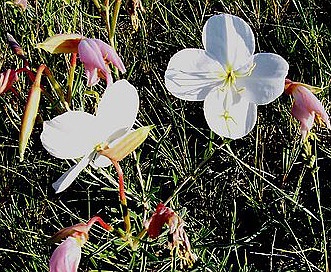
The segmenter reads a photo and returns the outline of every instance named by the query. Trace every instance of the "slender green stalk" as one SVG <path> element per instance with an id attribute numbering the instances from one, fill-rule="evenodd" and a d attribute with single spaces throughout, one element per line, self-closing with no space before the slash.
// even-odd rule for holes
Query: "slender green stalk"
<path id="1" fill-rule="evenodd" d="M 113 13 L 112 17 L 110 30 L 109 34 L 110 40 L 111 45 L 116 49 L 115 40 L 115 33 L 117 24 L 118 16 L 120 8 L 122 1 L 123 0 L 115 0 L 114 6 L 113 9 Z"/>
<path id="2" fill-rule="evenodd" d="M 51 71 L 48 67 L 45 67 L 44 73 L 48 78 L 53 87 L 60 99 L 60 100 L 67 111 L 71 110 L 70 109 L 68 104 L 66 100 L 65 99 L 64 93 L 62 88 L 56 80 L 53 75 Z"/>
<path id="3" fill-rule="evenodd" d="M 77 53 L 72 53 L 70 62 L 70 66 L 68 82 L 67 103 L 68 101 L 69 107 L 71 104 L 73 89 L 74 75 L 76 66 L 77 58 Z"/>
<path id="4" fill-rule="evenodd" d="M 327 241 L 326 232 L 324 221 L 323 213 L 322 209 L 320 192 L 320 188 L 318 172 L 317 158 L 315 161 L 315 168 L 312 172 L 312 174 L 314 182 L 315 191 L 317 199 L 318 206 L 320 219 L 322 229 L 323 241 L 323 250 L 325 262 L 325 271 L 328 272 L 329 272 L 328 257 Z M 315 144 L 314 149 L 315 147 L 315 153 L 316 153 L 317 147 L 316 142 L 316 138 L 314 142 Z M 316 155 L 317 157 L 317 154 L 315 154 Z"/>
<path id="5" fill-rule="evenodd" d="M 134 241 L 132 245 L 132 250 L 135 251 L 137 250 L 140 240 L 144 237 L 147 232 L 148 231 L 144 228 L 138 235 L 138 236 L 134 238 Z"/>
<path id="6" fill-rule="evenodd" d="M 98 10 L 99 13 L 102 14 L 102 10 L 101 6 L 99 2 L 99 0 L 92 0 Z"/>

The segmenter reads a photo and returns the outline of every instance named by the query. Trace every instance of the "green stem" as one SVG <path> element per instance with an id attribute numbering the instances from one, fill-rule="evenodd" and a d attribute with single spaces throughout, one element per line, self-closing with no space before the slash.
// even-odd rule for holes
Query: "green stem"
<path id="1" fill-rule="evenodd" d="M 45 67 L 45 68 L 44 72 L 46 76 L 47 76 L 60 99 L 63 105 L 66 109 L 68 111 L 70 110 L 69 106 L 65 99 L 63 91 L 60 85 L 59 84 L 55 79 L 52 73 L 48 67 Z"/>
<path id="2" fill-rule="evenodd" d="M 111 23 L 109 26 L 109 20 L 110 16 L 109 11 L 109 0 L 106 0 L 107 3 L 108 1 L 108 6 L 106 9 L 106 19 L 107 29 L 109 36 L 110 43 L 112 47 L 116 50 L 115 38 L 115 34 L 116 30 L 117 22 L 118 17 L 120 8 L 122 1 L 120 0 L 115 0 L 114 6 L 113 9 L 113 13 Z M 114 73 L 117 79 L 119 76 L 119 72 L 117 68 L 117 67 L 114 66 L 113 69 L 114 69 Z"/>
<path id="3" fill-rule="evenodd" d="M 323 213 L 321 204 L 320 187 L 318 173 L 318 167 L 317 162 L 318 160 L 316 159 L 315 162 L 315 168 L 312 172 L 312 174 L 314 182 L 315 191 L 317 199 L 318 206 L 321 223 L 323 239 L 323 247 L 325 262 L 325 271 L 329 272 L 328 257 L 327 240 L 326 236 L 326 232 L 325 228 L 324 221 Z M 316 150 L 317 150 L 316 142 L 316 138 L 315 140 L 315 152 L 316 158 L 317 158 Z"/>
<path id="4" fill-rule="evenodd" d="M 100 4 L 98 0 L 92 0 L 98 10 L 99 13 L 102 14 L 102 9 Z"/>
<path id="5" fill-rule="evenodd" d="M 113 15 L 112 17 L 110 30 L 109 35 L 111 45 L 116 49 L 115 44 L 115 34 L 117 23 L 118 16 L 120 8 L 122 1 L 123 0 L 115 0 L 113 11 Z"/>
<path id="6" fill-rule="evenodd" d="M 132 250 L 135 251 L 137 250 L 140 240 L 144 237 L 147 232 L 148 231 L 144 228 L 138 235 L 138 236 L 134 238 L 134 241 L 132 246 Z"/>
<path id="7" fill-rule="evenodd" d="M 70 66 L 68 82 L 68 86 L 67 101 L 70 107 L 71 103 L 73 90 L 74 74 L 76 66 L 77 57 L 77 53 L 72 53 L 70 62 Z"/>
<path id="8" fill-rule="evenodd" d="M 109 40 L 110 41 L 110 45 L 116 50 L 115 37 L 116 28 L 117 24 L 117 21 L 122 0 L 114 0 L 114 4 L 112 17 L 110 21 L 110 5 L 109 0 L 105 0 L 103 8 L 101 6 L 98 1 L 99 0 L 93 0 L 94 3 L 105 22 Z M 119 74 L 118 70 L 115 66 L 114 69 L 114 73 L 118 79 Z"/>
<path id="9" fill-rule="evenodd" d="M 110 9 L 109 0 L 106 0 L 105 3 L 105 11 L 102 15 L 105 21 L 109 40 L 111 44 L 111 46 L 115 48 L 114 45 L 114 36 L 112 35 L 112 31 L 110 19 Z"/>

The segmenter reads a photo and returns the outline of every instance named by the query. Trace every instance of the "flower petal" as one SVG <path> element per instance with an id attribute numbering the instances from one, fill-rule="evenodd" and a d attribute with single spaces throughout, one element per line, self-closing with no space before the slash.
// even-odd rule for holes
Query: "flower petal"
<path id="1" fill-rule="evenodd" d="M 106 61 L 111 63 L 116 67 L 123 73 L 127 72 L 126 71 L 125 67 L 121 59 L 118 55 L 114 48 L 112 47 L 106 43 L 98 39 L 93 39 L 99 47 L 103 57 Z"/>
<path id="2" fill-rule="evenodd" d="M 97 112 L 97 118 L 96 122 L 98 129 L 98 134 L 102 137 L 103 141 L 106 141 L 110 135 L 119 130 L 124 128 L 131 129 L 136 119 L 137 113 L 138 113 L 139 99 L 138 93 L 135 87 L 126 80 L 118 80 L 113 84 L 108 87 L 104 93 L 102 98 L 99 104 Z"/>
<path id="3" fill-rule="evenodd" d="M 101 141 L 95 128 L 95 121 L 96 117 L 87 113 L 79 111 L 71 111 L 60 115 L 49 121 L 45 121 L 43 127 L 43 131 L 41 135 L 41 140 L 44 147 L 50 154 L 58 158 L 67 159 L 78 158 L 83 156 L 88 152 L 93 149 L 96 144 Z"/>
<path id="4" fill-rule="evenodd" d="M 295 107 L 299 107 L 302 111 L 306 111 L 312 113 L 316 113 L 316 115 L 321 117 L 321 118 L 325 123 L 328 129 L 331 129 L 331 127 L 329 117 L 325 109 L 322 104 L 318 99 L 312 92 L 312 91 L 308 89 L 304 86 L 298 85 L 295 91 L 293 91 L 293 96 L 295 100 L 294 103 L 293 108 Z M 300 120 L 299 117 L 294 115 L 296 118 Z"/>
<path id="5" fill-rule="evenodd" d="M 314 111 L 310 111 L 309 109 L 304 102 L 304 101 L 297 99 L 299 100 L 295 100 L 292 109 L 292 115 L 297 119 L 300 121 L 301 127 L 300 129 L 303 141 L 305 139 L 308 133 L 313 126 L 313 125 L 315 118 L 315 113 Z"/>
<path id="6" fill-rule="evenodd" d="M 95 150 L 89 154 L 84 156 L 78 163 L 73 166 L 60 177 L 57 181 L 52 184 L 52 186 L 55 190 L 57 194 L 63 191 L 70 186 L 75 179 L 76 179 L 79 174 L 89 163 L 92 159 L 95 154 Z"/>
<path id="7" fill-rule="evenodd" d="M 83 37 L 82 35 L 76 34 L 59 34 L 48 38 L 42 43 L 37 44 L 37 48 L 40 48 L 51 53 L 77 53 L 78 51 L 78 46 Z"/>
<path id="8" fill-rule="evenodd" d="M 165 84 L 168 90 L 175 96 L 181 99 L 192 101 L 204 100 L 209 92 L 221 84 L 220 78 L 220 74 L 225 72 L 219 62 L 213 59 L 202 49 L 185 49 L 178 52 L 170 59 L 165 75 Z"/>
<path id="9" fill-rule="evenodd" d="M 239 88 L 243 87 L 245 90 L 243 94 L 247 100 L 256 104 L 266 104 L 272 102 L 282 94 L 284 90 L 285 78 L 288 72 L 289 66 L 287 62 L 280 56 L 276 54 L 268 53 L 261 53 L 254 55 L 254 60 L 255 66 L 250 76 L 244 77 L 239 77 L 237 80 L 237 87 Z"/>
<path id="10" fill-rule="evenodd" d="M 221 136 L 233 139 L 238 139 L 248 134 L 253 128 L 256 122 L 257 114 L 257 109 L 256 104 L 250 103 L 233 91 L 230 90 L 226 91 L 216 91 L 209 94 L 204 101 L 204 111 L 206 120 L 212 131 Z"/>
<path id="11" fill-rule="evenodd" d="M 236 70 L 249 61 L 255 50 L 255 41 L 253 33 L 249 25 L 239 17 L 227 14 L 222 14 L 220 15 L 216 15 L 210 18 L 206 23 L 203 29 L 203 33 L 202 37 L 204 46 L 207 52 L 213 56 L 222 64 L 224 68 L 229 65 L 230 65 L 232 69 Z"/>
<path id="12" fill-rule="evenodd" d="M 93 162 L 92 166 L 97 168 L 101 167 L 104 168 L 102 167 L 107 167 L 111 165 L 112 165 L 112 163 L 110 159 L 102 155 L 98 154 L 97 153 L 96 157 Z"/>
<path id="13" fill-rule="evenodd" d="M 90 66 L 85 65 L 85 72 L 87 79 L 87 85 L 89 86 L 93 86 L 97 84 L 99 82 L 100 78 L 98 74 L 98 69 Z"/>
<path id="14" fill-rule="evenodd" d="M 57 247 L 53 253 L 49 264 L 50 268 L 50 272 L 76 272 L 78 269 L 79 264 L 81 257 L 81 247 L 78 241 L 73 237 L 69 237 L 64 241 Z"/>
<path id="15" fill-rule="evenodd" d="M 0 95 L 1 95 L 7 91 L 11 88 L 15 81 L 18 81 L 18 77 L 16 71 L 10 69 L 2 73 L 0 73 Z"/>
<path id="16" fill-rule="evenodd" d="M 97 72 L 98 68 L 107 79 L 111 78 L 109 67 L 106 66 L 102 53 L 98 45 L 94 39 L 83 39 L 78 46 L 78 51 L 80 60 L 84 63 L 86 75 L 88 79 L 88 85 L 91 86 L 95 85 L 98 81 Z"/>

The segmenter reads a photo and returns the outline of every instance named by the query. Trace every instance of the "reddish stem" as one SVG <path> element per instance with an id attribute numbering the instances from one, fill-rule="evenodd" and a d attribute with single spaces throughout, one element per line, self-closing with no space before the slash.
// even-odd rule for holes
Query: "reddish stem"
<path id="1" fill-rule="evenodd" d="M 123 171 L 122 170 L 120 166 L 118 161 L 114 160 L 112 160 L 112 162 L 117 172 L 119 180 L 119 195 L 122 208 L 123 217 L 125 229 L 128 235 L 129 232 L 130 234 L 131 227 L 129 211 L 127 206 L 127 202 L 125 194 L 124 179 Z"/>
<path id="2" fill-rule="evenodd" d="M 95 216 L 93 217 L 88 221 L 87 226 L 89 230 L 95 222 L 97 222 L 105 229 L 109 231 L 112 231 L 113 229 L 113 227 L 104 222 L 103 219 L 98 216 Z"/>
<path id="3" fill-rule="evenodd" d="M 122 170 L 120 166 L 118 161 L 113 161 L 112 159 L 112 162 L 117 172 L 119 180 L 119 194 L 121 203 L 124 202 L 126 203 L 125 189 L 124 186 L 124 175 Z"/>

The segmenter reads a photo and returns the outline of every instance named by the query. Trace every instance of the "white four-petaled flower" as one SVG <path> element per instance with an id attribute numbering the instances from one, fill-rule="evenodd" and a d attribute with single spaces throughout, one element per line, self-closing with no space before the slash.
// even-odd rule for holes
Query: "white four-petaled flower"
<path id="1" fill-rule="evenodd" d="M 83 157 L 77 164 L 73 166 L 65 173 L 53 184 L 53 188 L 58 192 L 65 190 L 74 180 L 85 167 L 90 163 L 100 167 L 110 165 L 111 161 L 107 157 L 97 155 L 98 149 L 111 145 L 118 139 L 126 134 L 132 127 L 136 119 L 139 103 L 139 99 L 137 91 L 127 80 L 119 80 L 107 88 L 98 106 L 96 116 L 82 111 L 70 111 L 62 114 L 49 121 L 45 121 L 41 138 L 42 143 L 45 149 L 52 155 L 58 158 L 65 159 L 73 159 Z"/>
<path id="2" fill-rule="evenodd" d="M 229 14 L 222 14 L 211 17 L 206 23 L 202 34 L 204 49 L 185 49 L 178 52 L 170 59 L 165 75 L 165 83 L 168 90 L 175 96 L 182 99 L 192 101 L 204 101 L 204 114 L 209 127 L 218 135 L 234 139 L 240 138 L 248 134 L 254 127 L 257 117 L 257 105 L 268 104 L 281 95 L 284 89 L 284 82 L 289 67 L 287 62 L 278 55 L 270 53 L 262 53 L 254 54 L 255 48 L 255 41 L 253 33 L 248 24 L 240 18 Z"/>

